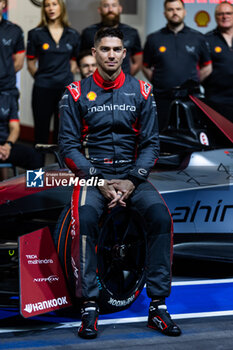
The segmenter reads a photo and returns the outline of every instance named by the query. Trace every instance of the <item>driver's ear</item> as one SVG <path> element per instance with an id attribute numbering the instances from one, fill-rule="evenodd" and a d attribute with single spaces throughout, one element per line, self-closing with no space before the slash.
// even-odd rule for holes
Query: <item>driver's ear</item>
<path id="1" fill-rule="evenodd" d="M 95 47 L 91 47 L 93 48 L 91 49 L 93 57 L 96 57 L 96 48 Z"/>

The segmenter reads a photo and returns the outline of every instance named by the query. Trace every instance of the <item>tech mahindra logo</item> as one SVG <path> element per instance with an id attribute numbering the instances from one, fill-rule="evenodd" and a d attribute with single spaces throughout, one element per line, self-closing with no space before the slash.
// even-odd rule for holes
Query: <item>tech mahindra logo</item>
<path id="1" fill-rule="evenodd" d="M 120 111 L 128 111 L 135 112 L 136 110 L 136 106 L 123 104 L 121 105 L 111 105 L 113 104 L 105 105 L 106 104 L 99 106 L 94 106 L 89 108 L 88 111 L 93 113 L 96 112 L 101 112 L 117 110 Z"/>

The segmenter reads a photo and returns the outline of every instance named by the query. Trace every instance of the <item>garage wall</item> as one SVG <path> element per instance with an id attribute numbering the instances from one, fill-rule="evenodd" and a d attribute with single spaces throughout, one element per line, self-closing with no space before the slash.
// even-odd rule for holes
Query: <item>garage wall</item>
<path id="1" fill-rule="evenodd" d="M 136 7 L 138 12 L 135 14 L 122 14 L 121 21 L 137 28 L 141 36 L 143 45 L 146 35 L 164 26 L 166 22 L 163 15 L 163 0 L 122 0 L 127 6 L 127 13 Z M 80 32 L 83 28 L 100 20 L 97 11 L 99 0 L 66 0 L 70 21 L 72 25 Z M 24 31 L 26 40 L 28 30 L 34 27 L 38 24 L 40 17 L 40 8 L 36 6 L 29 0 L 9 0 L 9 9 L 8 16 L 10 20 L 20 25 Z M 191 3 L 186 4 L 187 13 L 186 23 L 190 26 L 206 33 L 215 26 L 214 16 L 213 15 L 216 4 L 212 3 L 210 5 L 209 0 L 204 3 L 200 3 L 196 0 Z M 31 104 L 32 79 L 26 69 L 26 62 L 24 68 L 19 75 L 19 84 L 21 93 L 20 110 L 21 125 L 29 127 L 21 129 L 32 135 L 31 127 L 33 126 Z M 194 19 L 196 13 L 201 10 L 209 11 L 210 17 L 210 21 L 207 27 L 199 28 Z M 138 78 L 144 78 L 142 74 L 138 74 Z"/>

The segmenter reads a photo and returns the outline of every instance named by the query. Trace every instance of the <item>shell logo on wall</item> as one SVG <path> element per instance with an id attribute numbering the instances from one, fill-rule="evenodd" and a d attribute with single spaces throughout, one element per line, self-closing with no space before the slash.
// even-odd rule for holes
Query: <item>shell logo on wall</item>
<path id="1" fill-rule="evenodd" d="M 203 10 L 199 11 L 198 11 L 195 16 L 194 19 L 198 27 L 207 27 L 209 22 L 210 22 L 210 17 L 209 13 Z"/>

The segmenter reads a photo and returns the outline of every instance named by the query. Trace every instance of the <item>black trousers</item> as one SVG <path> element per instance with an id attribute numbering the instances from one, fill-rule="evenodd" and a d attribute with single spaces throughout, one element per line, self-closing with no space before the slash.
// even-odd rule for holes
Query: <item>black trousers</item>
<path id="1" fill-rule="evenodd" d="M 58 129 L 59 124 L 58 115 L 58 108 L 59 102 L 64 91 L 64 89 L 52 89 L 48 88 L 40 87 L 34 85 L 33 89 L 32 98 L 32 104 L 34 123 L 34 135 L 35 143 L 42 143 L 47 144 L 49 139 L 49 132 L 51 119 L 54 114 L 53 139 L 53 143 L 57 143 Z"/>
<path id="2" fill-rule="evenodd" d="M 130 196 L 129 205 L 136 209 L 145 220 L 146 224 L 146 241 L 147 245 L 146 268 L 146 275 L 147 293 L 149 297 L 166 297 L 170 295 L 171 279 L 171 270 L 173 235 L 171 216 L 162 198 L 155 188 L 148 182 L 142 182 Z M 96 187 L 77 187 L 74 191 L 72 202 L 72 241 L 71 248 L 72 264 L 76 285 L 76 296 L 80 298 L 89 299 L 97 299 L 99 294 L 96 276 L 97 260 L 95 249 L 99 232 L 99 228 L 98 224 L 101 216 L 108 202 Z"/>
<path id="3" fill-rule="evenodd" d="M 11 163 L 16 166 L 22 167 L 22 168 L 30 170 L 37 169 L 43 166 L 43 156 L 32 147 L 16 143 L 16 144 L 13 145 L 9 158 L 5 161 L 0 160 L 0 163 Z"/>

